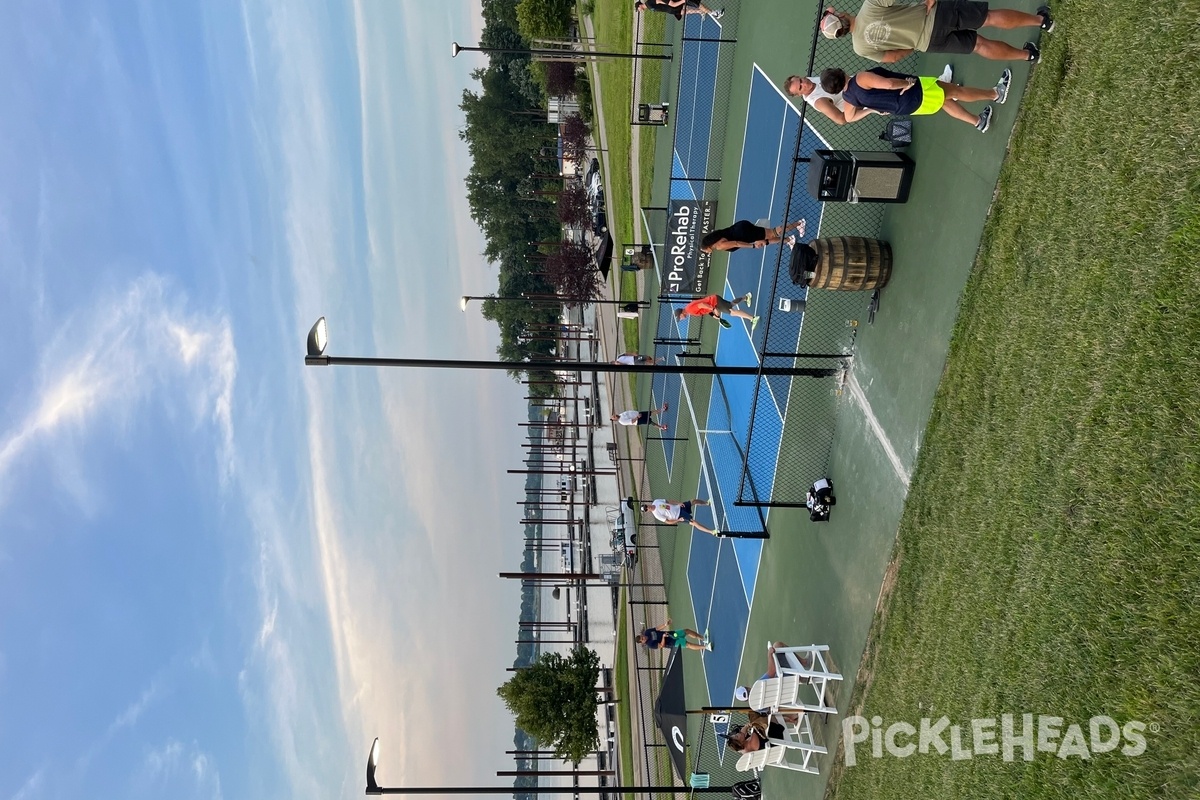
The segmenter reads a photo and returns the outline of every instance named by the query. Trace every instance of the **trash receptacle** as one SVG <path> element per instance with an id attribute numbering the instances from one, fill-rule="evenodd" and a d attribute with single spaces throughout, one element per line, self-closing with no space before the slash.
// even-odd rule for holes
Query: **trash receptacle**
<path id="1" fill-rule="evenodd" d="M 668 104 L 638 104 L 638 122 L 641 124 L 665 126 L 668 121 Z"/>

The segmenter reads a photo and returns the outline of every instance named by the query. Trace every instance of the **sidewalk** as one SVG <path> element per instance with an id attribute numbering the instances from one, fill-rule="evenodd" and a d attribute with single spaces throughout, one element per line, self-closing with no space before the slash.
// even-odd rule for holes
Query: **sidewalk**
<path id="1" fill-rule="evenodd" d="M 632 765 L 635 785 L 651 785 L 661 782 L 647 767 L 648 758 L 638 756 L 649 752 L 643 734 L 652 699 L 641 698 L 637 644 L 631 641 L 627 651 L 627 664 L 632 682 L 624 696 L 630 704 L 632 753 L 618 752 L 618 763 L 627 760 Z M 618 492 L 621 497 L 635 496 L 641 499 L 649 499 L 649 486 L 640 485 L 645 472 L 642 466 L 645 457 L 644 444 L 637 427 L 615 426 L 614 439 L 618 448 Z M 639 127 L 633 126 L 631 142 L 630 164 L 610 164 L 603 108 L 599 101 L 602 94 L 599 71 L 594 63 L 588 63 L 588 70 L 595 106 L 595 136 L 598 140 L 604 175 L 611 175 L 614 168 L 631 170 L 635 209 L 639 206 L 636 200 L 640 195 L 640 172 L 638 164 Z M 603 357 L 610 359 L 627 350 L 620 325 L 623 321 L 616 316 L 618 305 L 596 304 L 595 325 Z M 601 411 L 606 415 L 639 406 L 627 375 L 620 373 L 607 373 L 600 376 L 602 394 L 607 396 L 608 408 Z M 639 549 L 639 572 L 662 576 L 662 566 L 656 533 L 650 533 L 654 546 Z M 610 275 L 604 299 L 620 299 L 621 270 L 614 270 Z M 582 19 L 589 43 L 595 39 L 591 16 Z M 643 241 L 640 220 L 632 220 L 634 244 Z M 643 296 L 645 289 L 643 269 L 636 274 L 638 299 Z M 612 189 L 608 180 L 603 183 L 606 194 Z M 616 221 L 610 216 L 610 230 L 616 228 Z M 630 618 L 630 625 L 637 627 L 639 620 Z M 610 201 L 606 203 L 608 210 L 614 207 Z M 618 636 L 626 635 L 626 631 L 618 631 Z M 640 701 L 644 707 L 634 707 Z M 652 722 L 648 731 L 655 730 Z"/>

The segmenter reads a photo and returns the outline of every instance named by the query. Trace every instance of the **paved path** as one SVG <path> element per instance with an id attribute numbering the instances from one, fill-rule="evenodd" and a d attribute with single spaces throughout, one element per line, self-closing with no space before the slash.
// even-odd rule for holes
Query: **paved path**
<path id="1" fill-rule="evenodd" d="M 614 167 L 631 169 L 634 215 L 640 208 L 640 172 L 638 162 L 639 126 L 632 126 L 630 163 L 612 165 L 609 160 L 610 154 L 605 134 L 604 110 L 598 99 L 603 96 L 600 75 L 595 62 L 588 62 L 588 69 L 595 109 L 595 135 L 598 140 L 604 175 L 612 175 Z M 644 471 L 641 467 L 644 456 L 643 441 L 636 428 L 617 426 L 614 436 L 621 458 L 618 471 L 618 496 L 644 495 L 649 487 L 638 487 Z M 658 782 L 657 777 L 646 773 L 646 743 L 643 738 L 641 720 L 648 719 L 649 708 L 630 707 L 632 753 L 618 752 L 618 761 L 627 760 L 633 765 L 634 785 L 652 785 Z M 618 306 L 599 303 L 596 307 L 595 325 L 603 357 L 612 358 L 625 351 L 620 319 L 616 315 Z M 603 414 L 639 407 L 627 376 L 619 373 L 601 374 L 602 395 L 607 398 L 608 408 L 599 410 Z M 658 574 L 662 572 L 658 548 L 639 551 L 643 569 L 650 567 Z M 606 286 L 606 299 L 618 299 L 622 273 L 614 269 Z M 631 676 L 639 675 L 635 646 L 632 642 L 627 651 L 627 665 Z M 583 22 L 587 38 L 585 47 L 596 41 L 591 16 L 584 16 Z M 635 244 L 643 242 L 641 218 L 635 218 L 632 225 Z M 619 686 L 622 701 L 637 703 L 637 694 Z M 645 270 L 636 273 L 639 297 L 643 296 Z M 611 192 L 611 181 L 604 180 L 605 193 Z M 617 228 L 617 221 L 610 216 L 610 230 Z M 615 208 L 609 201 L 606 208 Z"/>

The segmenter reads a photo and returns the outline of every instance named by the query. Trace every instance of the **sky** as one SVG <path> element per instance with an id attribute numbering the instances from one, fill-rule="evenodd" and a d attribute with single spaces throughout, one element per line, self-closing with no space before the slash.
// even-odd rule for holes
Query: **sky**
<path id="1" fill-rule="evenodd" d="M 459 295 L 495 292 L 496 276 L 467 210 L 463 182 L 468 166 L 457 105 L 477 60 L 450 57 L 450 42 L 475 43 L 482 25 L 476 5 L 462 0 L 13 0 L 0 5 L 0 326 L 6 344 L 0 406 L 0 798 L 361 798 L 369 743 L 380 736 L 383 785 L 496 785 L 495 769 L 511 768 L 512 719 L 494 694 L 514 656 L 519 587 L 495 573 L 519 568 L 521 555 L 520 468 L 524 391 L 503 373 L 303 366 L 304 336 L 319 315 L 329 318 L 330 354 L 485 359 L 495 354 L 495 326 L 458 308 Z M 470 730 L 471 759 L 448 747 Z"/>

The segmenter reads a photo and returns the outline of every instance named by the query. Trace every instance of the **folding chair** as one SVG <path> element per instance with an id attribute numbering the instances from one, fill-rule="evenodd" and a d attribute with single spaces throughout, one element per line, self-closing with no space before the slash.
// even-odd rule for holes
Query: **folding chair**
<path id="1" fill-rule="evenodd" d="M 844 677 L 839 673 L 833 672 L 829 669 L 826 659 L 829 646 L 813 644 L 808 646 L 776 648 L 773 655 L 778 675 L 797 675 L 805 679 L 812 686 L 822 708 L 811 710 L 831 711 L 835 710 L 824 705 L 825 692 L 829 681 L 841 681 Z"/>
<path id="2" fill-rule="evenodd" d="M 783 729 L 783 736 L 768 738 L 771 744 L 810 752 L 823 754 L 827 753 L 826 748 L 816 744 L 808 715 L 802 712 L 790 711 L 781 711 L 771 714 L 771 721 L 779 724 Z M 794 722 L 788 719 L 794 717 Z"/>
<path id="3" fill-rule="evenodd" d="M 829 751 L 823 746 L 816 745 L 808 715 L 802 712 L 780 712 L 772 715 L 772 721 L 781 725 L 784 731 L 781 738 L 772 737 L 767 740 L 771 746 L 791 749 L 800 753 L 801 762 L 798 768 L 807 768 L 816 754 L 825 754 Z M 793 717 L 795 721 L 788 721 L 789 717 Z"/>
<path id="4" fill-rule="evenodd" d="M 748 700 L 750 708 L 767 709 L 773 713 L 783 711 L 811 711 L 821 713 L 837 713 L 836 706 L 826 705 L 823 692 L 824 680 L 817 686 L 815 677 L 806 680 L 796 674 L 787 674 L 774 678 L 760 679 L 751 687 Z M 808 702 L 801 698 L 801 689 L 805 686 L 812 686 L 816 695 L 815 702 Z"/>
<path id="5" fill-rule="evenodd" d="M 787 760 L 788 748 L 777 746 L 769 746 L 760 750 L 743 753 L 736 764 L 736 769 L 740 771 L 748 771 L 761 772 L 765 767 L 772 766 L 819 775 L 818 767 L 810 762 L 811 753 L 806 753 L 802 764 L 795 764 Z"/>

